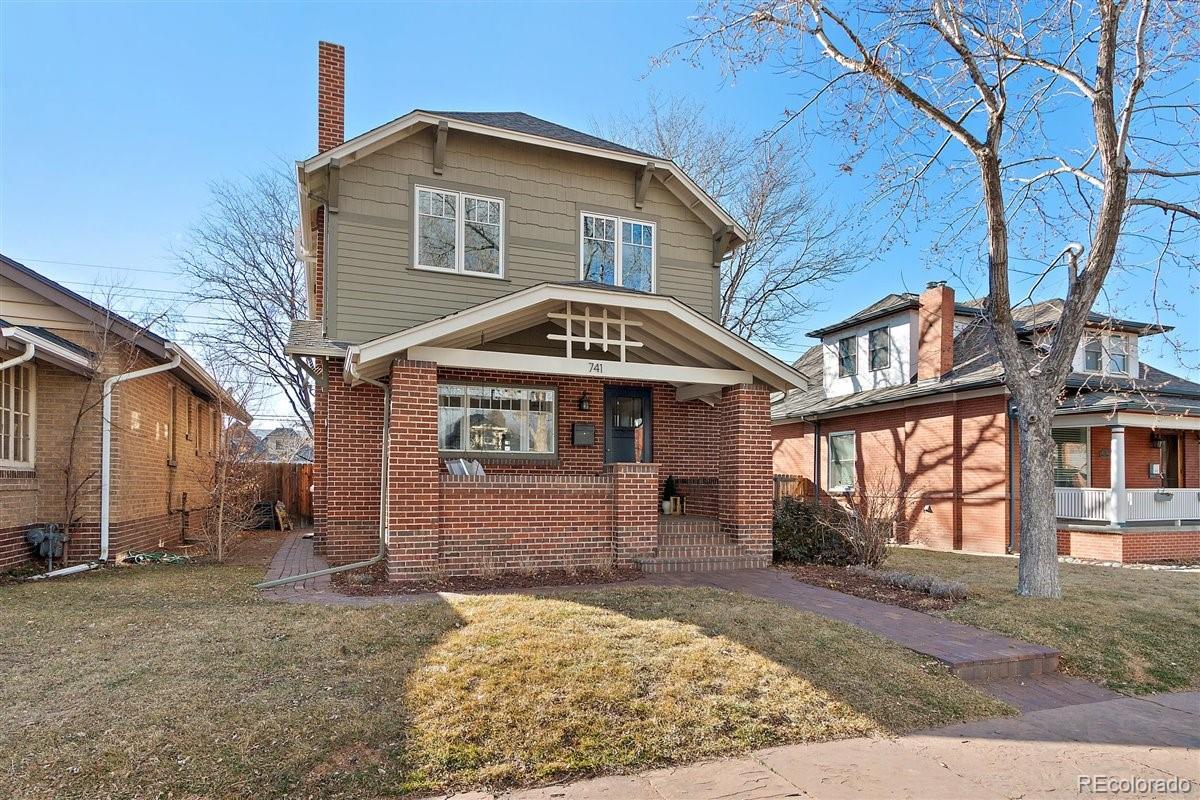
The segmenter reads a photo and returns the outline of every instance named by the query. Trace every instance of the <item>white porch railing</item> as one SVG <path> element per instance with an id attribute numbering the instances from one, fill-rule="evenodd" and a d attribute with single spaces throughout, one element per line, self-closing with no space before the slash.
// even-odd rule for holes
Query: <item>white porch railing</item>
<path id="1" fill-rule="evenodd" d="M 1187 520 L 1200 520 L 1200 488 L 1175 489 L 1128 489 L 1117 494 L 1124 496 L 1125 509 L 1124 520 L 1131 523 L 1160 522 L 1177 522 Z M 1082 520 L 1103 522 L 1110 520 L 1109 502 L 1110 490 L 1102 488 L 1061 488 L 1056 488 L 1056 512 L 1060 519 Z"/>

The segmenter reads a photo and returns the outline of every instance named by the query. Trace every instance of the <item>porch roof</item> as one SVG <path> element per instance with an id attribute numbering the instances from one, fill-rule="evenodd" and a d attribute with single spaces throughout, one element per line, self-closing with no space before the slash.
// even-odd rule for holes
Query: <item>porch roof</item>
<path id="1" fill-rule="evenodd" d="M 432 361 L 450 366 L 672 382 L 679 388 L 681 398 L 703 398 L 719 393 L 721 386 L 758 381 L 777 391 L 808 386 L 805 377 L 790 366 L 674 298 L 587 282 L 540 284 L 414 327 L 347 348 L 345 373 L 348 379 L 382 377 L 395 357 Z M 541 349 L 563 346 L 563 356 L 540 355 L 501 341 L 514 334 L 553 325 L 554 333 L 540 336 Z"/>

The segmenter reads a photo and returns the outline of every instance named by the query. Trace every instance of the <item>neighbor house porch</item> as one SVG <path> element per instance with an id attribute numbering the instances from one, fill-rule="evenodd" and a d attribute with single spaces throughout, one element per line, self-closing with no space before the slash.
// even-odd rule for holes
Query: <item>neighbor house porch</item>
<path id="1" fill-rule="evenodd" d="M 1183 417 L 1166 418 L 1150 413 L 1121 412 L 1113 414 L 1063 414 L 1055 419 L 1053 432 L 1057 446 L 1055 502 L 1059 526 L 1059 547 L 1062 554 L 1123 561 L 1165 560 L 1200 556 L 1200 420 Z"/>
<path id="2" fill-rule="evenodd" d="M 343 563 L 369 555 L 382 484 L 388 571 L 392 580 L 513 571 L 637 566 L 647 571 L 764 566 L 771 555 L 771 468 L 768 394 L 800 379 L 784 365 L 674 299 L 584 285 L 545 284 L 349 350 L 343 365 L 334 365 L 329 375 L 326 519 L 318 528 L 331 561 Z M 688 515 L 663 518 L 660 500 L 669 477 L 683 499 Z M 383 474 L 370 464 L 385 429 L 387 458 Z M 477 464 L 483 474 L 452 474 L 447 464 Z"/>

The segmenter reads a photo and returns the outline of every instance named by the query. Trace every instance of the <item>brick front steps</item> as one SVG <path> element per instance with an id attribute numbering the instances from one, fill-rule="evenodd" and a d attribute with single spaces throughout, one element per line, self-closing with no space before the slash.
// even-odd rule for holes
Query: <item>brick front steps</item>
<path id="1" fill-rule="evenodd" d="M 634 559 L 641 571 L 652 574 L 687 572 L 708 572 L 768 567 L 771 561 L 770 555 L 757 556 L 748 554 L 744 549 L 720 532 L 719 521 L 713 518 L 691 515 L 664 515 L 659 517 L 658 545 L 653 555 Z"/>

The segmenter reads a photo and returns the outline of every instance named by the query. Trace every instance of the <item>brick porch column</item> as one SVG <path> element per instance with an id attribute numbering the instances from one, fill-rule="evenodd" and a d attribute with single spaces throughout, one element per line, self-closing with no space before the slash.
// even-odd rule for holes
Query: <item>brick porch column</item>
<path id="1" fill-rule="evenodd" d="M 614 557 L 617 566 L 632 566 L 635 557 L 652 555 L 657 546 L 659 506 L 658 477 L 658 465 L 651 463 L 615 463 L 608 466 L 613 482 L 613 509 Z"/>
<path id="2" fill-rule="evenodd" d="M 773 475 L 770 428 L 769 389 L 759 384 L 742 384 L 723 388 L 719 405 L 720 423 L 719 516 L 722 532 L 753 555 L 769 555 L 772 551 L 772 485 Z"/>
<path id="3" fill-rule="evenodd" d="M 396 360 L 391 369 L 391 416 L 389 434 L 388 578 L 391 582 L 426 578 L 436 569 L 439 559 L 440 490 L 438 443 L 437 371 L 434 363 Z"/>
<path id="4" fill-rule="evenodd" d="M 326 542 L 325 467 L 327 458 L 326 443 L 327 390 L 319 385 L 315 387 L 312 425 L 313 439 L 312 501 L 312 516 L 314 532 L 314 552 L 318 555 L 326 555 Z M 318 367 L 327 377 L 329 365 L 327 359 L 317 359 Z"/>

